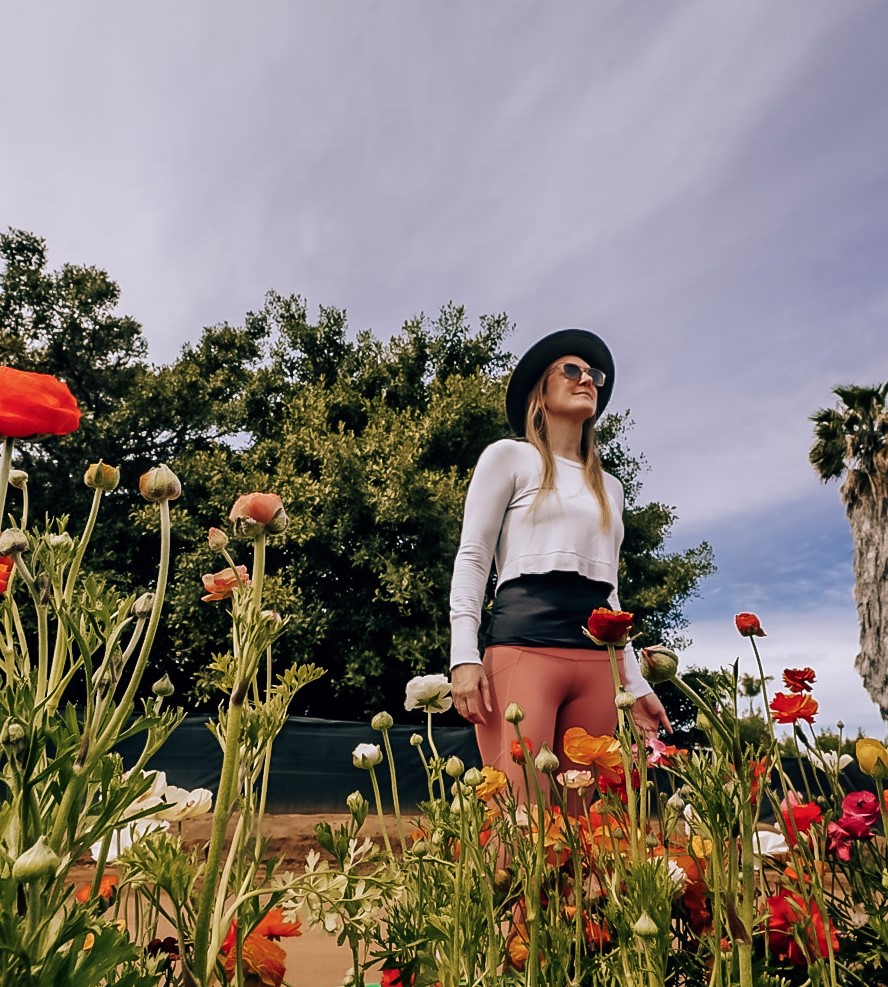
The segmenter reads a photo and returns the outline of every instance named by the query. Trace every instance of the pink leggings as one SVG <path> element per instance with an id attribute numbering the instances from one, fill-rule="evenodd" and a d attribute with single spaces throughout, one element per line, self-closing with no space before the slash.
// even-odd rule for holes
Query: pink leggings
<path id="1" fill-rule="evenodd" d="M 503 714 L 509 703 L 516 702 L 524 709 L 525 717 L 520 726 L 523 737 L 531 739 L 534 755 L 544 741 L 558 757 L 562 770 L 581 768 L 564 756 L 562 744 L 565 731 L 571 727 L 582 727 L 593 735 L 611 735 L 614 731 L 617 720 L 613 679 L 608 653 L 591 649 L 495 645 L 486 649 L 483 662 L 491 693 L 493 713 L 487 714 L 487 723 L 476 725 L 476 735 L 483 764 L 492 766 L 505 773 L 519 801 L 524 801 L 522 768 L 510 757 L 510 744 L 517 737 L 514 725 L 504 720 Z M 624 682 L 623 653 L 620 649 L 617 654 L 620 677 Z"/>

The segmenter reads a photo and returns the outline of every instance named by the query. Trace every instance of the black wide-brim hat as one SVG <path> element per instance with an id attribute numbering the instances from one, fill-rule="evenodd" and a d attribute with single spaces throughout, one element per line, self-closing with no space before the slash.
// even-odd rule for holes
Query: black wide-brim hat
<path id="1" fill-rule="evenodd" d="M 574 355 L 585 359 L 590 367 L 601 370 L 605 375 L 605 383 L 597 392 L 596 419 L 600 417 L 608 403 L 613 389 L 615 370 L 613 358 L 609 349 L 602 339 L 591 331 L 579 328 L 565 328 L 547 335 L 534 344 L 520 359 L 511 376 L 506 393 L 506 411 L 509 423 L 517 436 L 524 437 L 527 401 L 531 391 L 546 369 L 561 356 Z"/>

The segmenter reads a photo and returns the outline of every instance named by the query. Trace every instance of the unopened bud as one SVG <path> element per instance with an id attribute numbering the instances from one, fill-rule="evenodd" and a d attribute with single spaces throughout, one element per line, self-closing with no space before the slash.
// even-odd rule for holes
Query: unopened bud
<path id="1" fill-rule="evenodd" d="M 53 596 L 51 580 L 47 572 L 41 572 L 37 577 L 35 581 L 38 597 L 39 605 L 48 606 L 52 600 Z"/>
<path id="2" fill-rule="evenodd" d="M 379 731 L 386 731 L 392 728 L 394 722 L 392 716 L 386 711 L 382 711 L 373 716 L 371 723 L 372 729 Z"/>
<path id="3" fill-rule="evenodd" d="M 552 772 L 558 770 L 559 766 L 559 762 L 558 758 L 545 743 L 541 745 L 534 761 L 535 766 L 537 770 L 543 773 Z"/>
<path id="4" fill-rule="evenodd" d="M 141 495 L 150 502 L 157 502 L 175 500 L 181 496 L 182 489 L 180 481 L 173 471 L 165 464 L 161 464 L 151 469 L 141 476 L 139 480 L 139 487 Z"/>
<path id="5" fill-rule="evenodd" d="M 89 465 L 84 475 L 84 483 L 88 488 L 101 490 L 107 492 L 113 491 L 118 486 L 120 479 L 120 472 L 118 468 L 100 462 Z"/>
<path id="6" fill-rule="evenodd" d="M 657 926 L 648 913 L 644 911 L 632 927 L 635 934 L 641 938 L 652 938 L 657 936 L 659 931 Z"/>
<path id="7" fill-rule="evenodd" d="M 55 534 L 50 534 L 45 537 L 48 545 L 55 550 L 66 552 L 73 549 L 74 543 L 73 539 L 67 531 Z"/>
<path id="8" fill-rule="evenodd" d="M 227 547 L 229 540 L 228 536 L 222 530 L 215 527 L 210 527 L 208 531 L 208 539 L 209 547 L 214 551 L 220 552 Z"/>
<path id="9" fill-rule="evenodd" d="M 499 868 L 494 872 L 493 883 L 494 889 L 501 894 L 509 891 L 512 885 L 512 877 L 509 871 L 503 868 Z"/>
<path id="10" fill-rule="evenodd" d="M 420 839 L 415 842 L 411 848 L 413 853 L 417 856 L 425 856 L 428 852 L 428 848 L 425 840 Z"/>
<path id="11" fill-rule="evenodd" d="M 651 684 L 656 684 L 668 681 L 674 678 L 678 669 L 678 658 L 674 651 L 662 645 L 657 645 L 649 648 L 642 648 L 640 654 L 640 666 L 643 677 Z"/>
<path id="12" fill-rule="evenodd" d="M 617 709 L 626 710 L 630 709 L 636 704 L 636 699 L 634 695 L 622 688 L 615 696 L 615 705 Z"/>
<path id="13" fill-rule="evenodd" d="M 163 698 L 168 697 L 173 695 L 175 691 L 175 687 L 169 677 L 168 673 L 164 673 L 164 675 L 152 685 L 151 690 L 156 696 Z"/>
<path id="14" fill-rule="evenodd" d="M 667 801 L 666 804 L 667 808 L 677 813 L 683 812 L 686 803 L 679 792 L 675 792 Z"/>
<path id="15" fill-rule="evenodd" d="M 146 592 L 137 598 L 132 607 L 132 615 L 138 619 L 147 619 L 151 614 L 155 600 L 155 595 L 150 592 Z"/>
<path id="16" fill-rule="evenodd" d="M 24 532 L 17 528 L 8 528 L 0 534 L 0 555 L 7 555 L 14 556 L 22 553 L 28 550 L 29 544 L 27 536 Z"/>
<path id="17" fill-rule="evenodd" d="M 22 746 L 26 736 L 25 730 L 21 723 L 14 719 L 9 718 L 5 721 L 0 731 L 0 746 L 16 750 Z"/>
<path id="18" fill-rule="evenodd" d="M 839 719 L 836 723 L 837 730 L 840 731 L 844 730 L 845 725 L 843 721 Z"/>
<path id="19" fill-rule="evenodd" d="M 473 789 L 484 783 L 484 776 L 480 770 L 475 767 L 470 767 L 465 773 L 463 780 L 466 786 Z"/>
<path id="20" fill-rule="evenodd" d="M 366 811 L 369 803 L 360 791 L 354 791 L 347 797 L 346 802 L 348 808 L 351 813 L 356 816 L 362 814 L 366 815 Z"/>
<path id="21" fill-rule="evenodd" d="M 35 844 L 19 856 L 14 863 L 12 869 L 13 880 L 19 883 L 28 883 L 50 877 L 55 873 L 60 863 L 59 857 L 55 854 L 49 844 L 46 836 L 41 835 Z"/>
<path id="22" fill-rule="evenodd" d="M 464 763 L 458 756 L 450 756 L 445 763 L 445 771 L 447 775 L 453 778 L 458 778 L 465 771 Z"/>
<path id="23" fill-rule="evenodd" d="M 8 480 L 9 485 L 19 490 L 24 490 L 27 485 L 28 479 L 28 472 L 18 469 L 10 469 Z"/>
<path id="24" fill-rule="evenodd" d="M 411 746 L 418 747 L 422 746 L 424 739 L 421 735 L 417 733 L 413 733 L 410 738 L 409 742 Z"/>
<path id="25" fill-rule="evenodd" d="M 883 869 L 881 879 L 881 885 L 883 889 L 888 890 L 888 869 Z"/>
<path id="26" fill-rule="evenodd" d="M 519 723 L 525 718 L 525 713 L 523 709 L 518 703 L 512 702 L 506 708 L 504 715 L 504 719 L 508 722 L 514 724 Z"/>
<path id="27" fill-rule="evenodd" d="M 271 626 L 276 627 L 280 626 L 283 622 L 283 618 L 278 611 L 271 609 L 267 609 L 262 611 L 261 612 L 261 616 L 266 623 Z"/>

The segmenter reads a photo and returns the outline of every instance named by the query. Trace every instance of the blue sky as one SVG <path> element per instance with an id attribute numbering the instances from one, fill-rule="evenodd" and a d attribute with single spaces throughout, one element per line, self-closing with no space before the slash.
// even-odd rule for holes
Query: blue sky
<path id="1" fill-rule="evenodd" d="M 122 309 L 143 322 L 154 360 L 167 361 L 206 324 L 241 321 L 270 288 L 348 309 L 351 326 L 387 334 L 418 312 L 432 313 L 452 298 L 473 315 L 506 311 L 516 323 L 514 350 L 561 325 L 589 325 L 611 342 L 619 368 L 613 407 L 632 409 L 632 444 L 651 464 L 643 495 L 677 507 L 676 546 L 711 541 L 720 568 L 690 608 L 693 663 L 716 664 L 747 651 L 731 624 L 736 610 L 757 609 L 767 629 L 765 662 L 810 664 L 818 668 L 824 725 L 837 719 L 881 736 L 885 728 L 852 667 L 857 645 L 848 530 L 836 488 L 821 486 L 807 463 L 811 412 L 831 402 L 832 386 L 886 380 L 888 196 L 887 6 L 874 2 L 748 0 L 742 4 L 569 0 L 554 6 L 519 0 L 369 0 L 321 4 L 294 0 L 130 4 L 93 0 L 5 5 L 0 15 L 0 224 L 30 229 L 48 239 L 53 265 L 73 260 L 104 266 L 122 286 Z"/>

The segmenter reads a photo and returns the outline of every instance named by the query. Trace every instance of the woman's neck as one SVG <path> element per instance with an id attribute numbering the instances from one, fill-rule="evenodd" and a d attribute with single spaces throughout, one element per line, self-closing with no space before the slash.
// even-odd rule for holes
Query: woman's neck
<path id="1" fill-rule="evenodd" d="M 558 420 L 551 415 L 547 423 L 548 429 L 548 445 L 553 455 L 582 463 L 583 457 L 581 452 L 583 432 L 583 424 L 572 421 Z"/>

